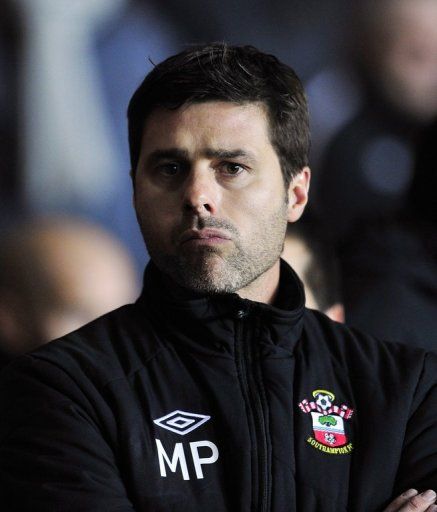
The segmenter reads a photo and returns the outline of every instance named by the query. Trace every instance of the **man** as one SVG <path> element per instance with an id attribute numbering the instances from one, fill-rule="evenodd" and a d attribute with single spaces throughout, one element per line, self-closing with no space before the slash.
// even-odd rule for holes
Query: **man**
<path id="1" fill-rule="evenodd" d="M 306 307 L 319 310 L 335 321 L 344 323 L 344 308 L 341 297 L 339 269 L 334 251 L 330 244 L 324 240 L 322 234 L 313 222 L 309 224 L 288 224 L 284 243 L 284 247 L 281 257 L 292 266 L 304 286 Z"/>
<path id="2" fill-rule="evenodd" d="M 3 371 L 1 389 L 0 474 L 2 503 L 8 503 L 9 510 L 154 511 L 296 511 L 379 510 L 405 489 L 387 510 L 432 510 L 437 482 L 436 428 L 437 366 L 434 356 L 397 345 L 389 347 L 304 308 L 303 288 L 293 271 L 280 259 L 287 223 L 298 220 L 307 201 L 310 172 L 307 166 L 308 136 L 307 110 L 301 84 L 290 68 L 251 47 L 233 47 L 217 44 L 186 51 L 156 66 L 132 97 L 128 112 L 135 208 L 152 261 L 145 272 L 144 292 L 136 304 L 123 307 L 31 355 L 19 359 Z"/>

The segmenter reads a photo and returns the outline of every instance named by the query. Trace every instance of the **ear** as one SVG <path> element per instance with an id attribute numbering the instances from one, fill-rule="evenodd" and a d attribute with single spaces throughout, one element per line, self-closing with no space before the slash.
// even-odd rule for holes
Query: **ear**
<path id="1" fill-rule="evenodd" d="M 309 167 L 304 167 L 290 182 L 288 190 L 288 197 L 289 201 L 288 206 L 288 222 L 296 222 L 301 216 L 308 201 L 308 197 L 311 175 L 311 171 Z"/>

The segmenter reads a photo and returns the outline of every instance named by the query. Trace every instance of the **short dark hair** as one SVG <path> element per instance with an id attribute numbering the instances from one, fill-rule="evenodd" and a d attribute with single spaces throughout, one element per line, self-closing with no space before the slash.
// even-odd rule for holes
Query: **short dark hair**
<path id="1" fill-rule="evenodd" d="M 211 101 L 227 101 L 239 104 L 258 102 L 266 107 L 269 122 L 271 142 L 278 156 L 286 185 L 290 182 L 291 178 L 308 164 L 309 140 L 309 127 L 307 103 L 302 84 L 294 71 L 275 57 L 264 53 L 251 46 L 230 46 L 225 43 L 214 43 L 208 45 L 196 46 L 171 57 L 160 63 L 149 73 L 131 98 L 128 109 L 128 124 L 130 153 L 132 172 L 135 172 L 139 159 L 143 129 L 146 118 L 155 108 L 162 107 L 169 109 L 176 109 L 183 105 Z"/>

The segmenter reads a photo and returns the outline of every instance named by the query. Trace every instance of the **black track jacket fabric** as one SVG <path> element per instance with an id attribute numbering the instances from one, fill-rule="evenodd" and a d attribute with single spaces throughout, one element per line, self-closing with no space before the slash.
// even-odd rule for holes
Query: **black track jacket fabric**
<path id="1" fill-rule="evenodd" d="M 327 319 L 324 315 L 305 309 L 302 287 L 293 271 L 282 262 L 280 288 L 276 307 L 244 300 L 235 295 L 212 297 L 189 296 L 171 291 L 162 276 L 151 263 L 146 270 L 144 291 L 137 303 L 120 308 L 61 339 L 13 362 L 2 372 L 0 392 L 0 507 L 2 511 L 37 512 L 159 512 L 258 512 L 381 511 L 393 497 L 411 487 L 437 489 L 437 356 L 403 345 L 383 343 Z"/>

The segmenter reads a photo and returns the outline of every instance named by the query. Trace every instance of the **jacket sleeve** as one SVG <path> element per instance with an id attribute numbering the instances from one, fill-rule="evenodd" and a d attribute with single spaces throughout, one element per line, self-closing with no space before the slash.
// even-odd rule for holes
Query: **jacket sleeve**
<path id="1" fill-rule="evenodd" d="M 410 417 L 406 428 L 405 439 L 394 492 L 395 496 L 413 487 L 419 490 L 433 489 L 437 491 L 437 355 L 429 352 L 424 360 L 424 366 L 415 393 Z"/>
<path id="2" fill-rule="evenodd" d="M 58 512 L 81 511 L 130 512 L 134 510 L 119 472 L 113 451 L 94 411 L 93 400 L 72 377 L 54 364 L 25 355 L 4 370 L 0 379 L 0 500 L 3 510 L 26 512 Z"/>

